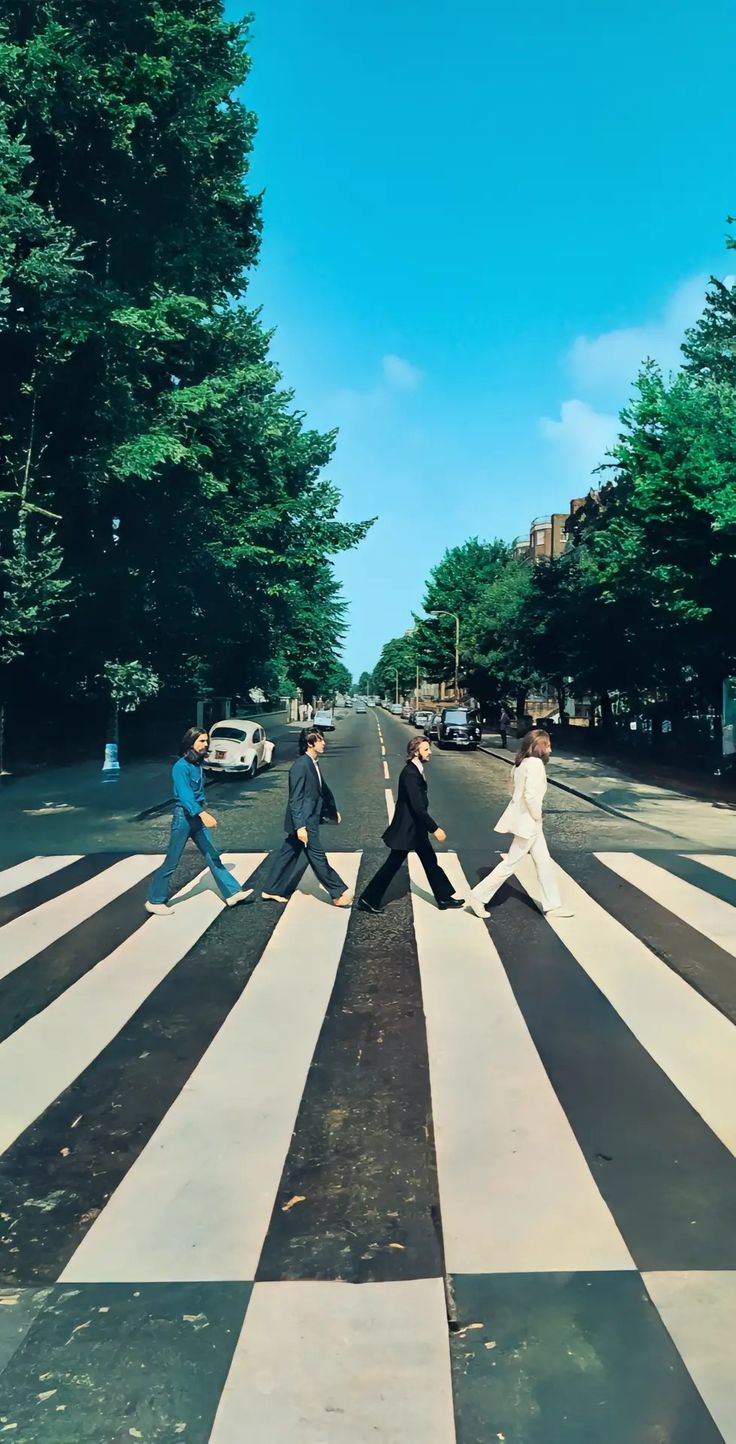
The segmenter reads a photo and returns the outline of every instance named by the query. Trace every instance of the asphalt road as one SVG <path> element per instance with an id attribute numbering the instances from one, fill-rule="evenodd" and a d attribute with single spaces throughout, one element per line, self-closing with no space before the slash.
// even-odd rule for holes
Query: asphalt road
<path id="1" fill-rule="evenodd" d="M 701 853 L 550 787 L 545 830 L 573 918 L 548 922 L 534 906 L 535 879 L 527 866 L 493 901 L 491 922 L 435 908 L 420 869 L 398 875 L 381 917 L 334 909 L 308 879 L 285 909 L 258 898 L 270 851 L 278 846 L 298 728 L 277 727 L 275 766 L 252 782 L 218 780 L 207 792 L 221 851 L 256 903 L 224 910 L 187 848 L 170 918 L 148 918 L 143 909 L 150 873 L 168 838 L 164 765 L 131 769 L 116 788 L 79 769 L 4 789 L 0 902 L 0 1424 L 18 1444 L 105 1444 L 135 1438 L 207 1444 L 490 1444 L 499 1439 L 525 1444 L 707 1444 L 736 1439 L 736 1161 L 736 853 Z M 344 820 L 322 834 L 347 882 L 359 891 L 385 856 L 386 790 L 395 786 L 413 730 L 381 711 L 341 714 L 322 763 Z M 460 896 L 492 867 L 504 842 L 492 829 L 508 798 L 509 765 L 486 754 L 435 752 L 427 767 L 432 812 L 448 834 L 441 858 Z"/>

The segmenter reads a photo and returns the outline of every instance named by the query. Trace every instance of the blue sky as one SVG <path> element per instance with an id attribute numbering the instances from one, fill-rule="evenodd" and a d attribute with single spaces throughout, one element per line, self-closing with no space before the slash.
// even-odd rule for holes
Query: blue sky
<path id="1" fill-rule="evenodd" d="M 503 6 L 496 0 L 370 0 L 254 0 L 246 7 L 227 1 L 229 16 L 253 9 L 252 70 L 244 98 L 260 117 L 251 184 L 265 189 L 263 248 L 249 294 L 277 330 L 272 351 L 310 424 L 341 431 L 330 475 L 342 490 L 344 517 L 380 517 L 361 548 L 337 561 L 351 613 L 345 658 L 356 674 L 373 665 L 384 641 L 411 626 L 411 608 L 420 609 L 424 578 L 446 548 L 474 535 L 511 539 L 527 530 L 532 517 L 560 509 L 588 488 L 591 468 L 601 460 L 640 360 L 648 353 L 674 366 L 683 329 L 699 312 L 708 275 L 736 272 L 736 254 L 725 251 L 726 215 L 736 208 L 732 82 L 736 12 L 731 0 L 600 0 Z"/>

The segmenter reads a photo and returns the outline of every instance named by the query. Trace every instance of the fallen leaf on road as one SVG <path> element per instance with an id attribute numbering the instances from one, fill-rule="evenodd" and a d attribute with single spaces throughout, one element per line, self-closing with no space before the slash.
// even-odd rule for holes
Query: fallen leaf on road
<path id="1" fill-rule="evenodd" d="M 496 1346 L 496 1341 L 494 1340 L 485 1342 L 484 1347 L 488 1350 L 493 1350 Z"/>
<path id="2" fill-rule="evenodd" d="M 306 1200 L 306 1196 L 295 1195 L 284 1205 L 282 1207 L 282 1211 L 287 1212 L 296 1205 Z"/>
<path id="3" fill-rule="evenodd" d="M 405 1246 L 396 1242 L 392 1242 L 387 1246 L 391 1249 L 400 1250 L 404 1250 Z"/>

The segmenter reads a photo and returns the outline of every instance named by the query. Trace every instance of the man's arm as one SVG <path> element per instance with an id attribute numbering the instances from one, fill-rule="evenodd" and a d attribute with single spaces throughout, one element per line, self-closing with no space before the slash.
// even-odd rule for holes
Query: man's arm
<path id="1" fill-rule="evenodd" d="M 322 800 L 321 821 L 326 822 L 335 822 L 339 821 L 339 815 L 334 796 L 322 773 Z"/>
<path id="2" fill-rule="evenodd" d="M 540 758 L 533 757 L 528 759 L 523 792 L 525 803 L 534 821 L 542 823 L 542 804 L 545 791 L 545 773 L 544 764 Z"/>
<path id="3" fill-rule="evenodd" d="M 188 817 L 193 818 L 199 816 L 202 810 L 195 797 L 189 774 L 189 769 L 185 759 L 180 759 L 174 766 L 172 773 L 175 799 L 184 809 Z"/>
<path id="4" fill-rule="evenodd" d="M 411 764 L 406 770 L 404 778 L 408 806 L 415 821 L 428 832 L 434 834 L 438 829 L 438 825 L 428 812 L 424 803 L 424 798 L 419 771 Z"/>
<path id="5" fill-rule="evenodd" d="M 305 815 L 305 809 L 307 778 L 307 771 L 303 763 L 303 758 L 293 764 L 289 774 L 289 801 L 293 822 L 297 831 L 306 826 Z"/>

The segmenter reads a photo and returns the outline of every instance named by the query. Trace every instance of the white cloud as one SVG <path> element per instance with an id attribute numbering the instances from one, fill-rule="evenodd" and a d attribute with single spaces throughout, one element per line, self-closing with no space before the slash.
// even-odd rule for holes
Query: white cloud
<path id="1" fill-rule="evenodd" d="M 417 389 L 423 378 L 422 372 L 405 358 L 392 354 L 384 355 L 382 362 L 384 379 L 392 386 L 398 389 L 408 391 Z"/>
<path id="2" fill-rule="evenodd" d="M 540 422 L 541 433 L 559 452 L 566 471 L 573 485 L 588 479 L 592 470 L 606 460 L 606 453 L 617 437 L 619 424 L 617 416 L 595 411 L 587 402 L 577 399 L 562 402 L 559 420 L 543 417 Z"/>
<path id="3" fill-rule="evenodd" d="M 704 272 L 683 281 L 668 300 L 660 317 L 641 325 L 609 331 L 593 337 L 580 336 L 575 339 L 568 358 L 573 377 L 578 387 L 587 391 L 607 391 L 622 399 L 628 392 L 644 360 L 653 357 L 666 372 L 678 367 L 681 360 L 680 350 L 685 330 L 697 320 L 703 309 L 709 277 Z"/>

